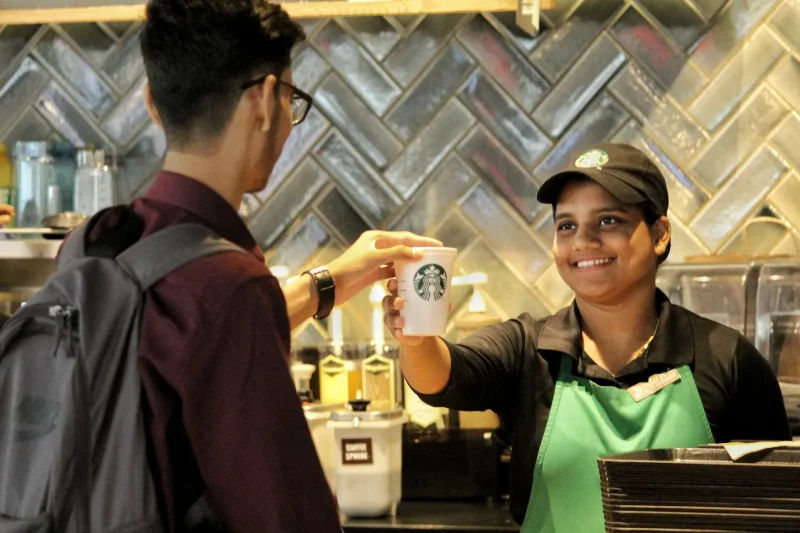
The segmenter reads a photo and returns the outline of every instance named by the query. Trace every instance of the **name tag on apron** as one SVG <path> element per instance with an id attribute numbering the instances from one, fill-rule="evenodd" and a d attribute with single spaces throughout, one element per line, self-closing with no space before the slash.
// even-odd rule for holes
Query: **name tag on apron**
<path id="1" fill-rule="evenodd" d="M 677 369 L 672 369 L 664 373 L 652 375 L 647 382 L 643 382 L 626 389 L 633 399 L 637 403 L 663 389 L 667 386 L 681 379 L 681 377 Z"/>

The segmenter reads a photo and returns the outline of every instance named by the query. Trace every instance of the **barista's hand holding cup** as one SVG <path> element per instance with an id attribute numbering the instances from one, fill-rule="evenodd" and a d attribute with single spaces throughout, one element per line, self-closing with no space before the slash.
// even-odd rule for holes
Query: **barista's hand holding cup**
<path id="1" fill-rule="evenodd" d="M 418 259 L 407 261 L 394 261 L 396 279 L 389 282 L 388 288 L 391 294 L 385 298 L 383 304 L 386 324 L 400 343 L 417 344 L 422 341 L 421 337 L 440 336 L 445 334 L 448 314 L 450 309 L 451 280 L 457 253 L 456 248 L 436 247 L 413 249 Z"/>

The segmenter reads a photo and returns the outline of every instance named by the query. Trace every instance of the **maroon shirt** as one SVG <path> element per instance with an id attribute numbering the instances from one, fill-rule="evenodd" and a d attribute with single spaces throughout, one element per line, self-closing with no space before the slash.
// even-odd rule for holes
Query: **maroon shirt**
<path id="1" fill-rule="evenodd" d="M 147 292 L 140 335 L 140 370 L 146 398 L 145 410 L 159 500 L 168 532 L 181 532 L 185 513 L 206 488 L 231 532 L 341 533 L 338 513 L 322 469 L 289 371 L 290 327 L 284 296 L 276 278 L 270 272 L 255 240 L 235 210 L 211 188 L 184 176 L 162 171 L 144 198 L 133 201 L 132 208 L 145 220 L 144 236 L 180 222 L 200 223 L 249 251 L 250 255 L 230 252 L 197 260 L 171 273 Z M 112 210 L 100 220 L 91 235 L 112 224 L 117 217 Z"/>

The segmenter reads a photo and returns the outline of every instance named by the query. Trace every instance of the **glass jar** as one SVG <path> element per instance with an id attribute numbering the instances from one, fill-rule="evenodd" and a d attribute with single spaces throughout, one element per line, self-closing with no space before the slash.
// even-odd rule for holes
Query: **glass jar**
<path id="1" fill-rule="evenodd" d="M 15 146 L 14 155 L 15 159 L 14 166 L 16 197 L 14 204 L 16 212 L 16 226 L 23 228 L 36 228 L 41 227 L 43 219 L 56 213 L 50 213 L 47 208 L 48 189 L 56 184 L 55 171 L 52 158 L 48 155 L 46 142 L 18 142 Z"/>
<path id="2" fill-rule="evenodd" d="M 115 194 L 113 177 L 105 163 L 105 154 L 103 150 L 80 150 L 77 155 L 78 169 L 75 179 L 74 205 L 76 213 L 87 216 L 91 216 L 103 209 L 113 206 L 115 202 Z"/>

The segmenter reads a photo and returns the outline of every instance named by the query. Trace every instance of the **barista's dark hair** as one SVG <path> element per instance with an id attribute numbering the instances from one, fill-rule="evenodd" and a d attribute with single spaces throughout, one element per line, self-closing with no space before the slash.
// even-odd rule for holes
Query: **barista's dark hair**
<path id="1" fill-rule="evenodd" d="M 291 53 L 294 46 L 305 39 L 304 31 L 280 6 L 260 0 L 149 0 L 147 7 L 147 19 L 141 35 L 141 50 L 153 100 L 170 144 L 181 145 L 194 141 L 214 139 L 222 133 L 230 122 L 241 95 L 241 85 L 259 76 L 273 74 L 279 77 L 291 63 Z"/>

